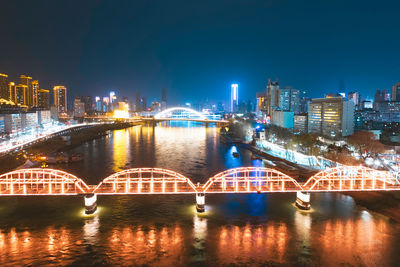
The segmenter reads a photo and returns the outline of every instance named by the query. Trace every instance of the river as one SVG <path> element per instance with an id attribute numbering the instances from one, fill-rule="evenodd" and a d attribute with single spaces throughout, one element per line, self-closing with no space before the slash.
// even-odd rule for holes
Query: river
<path id="1" fill-rule="evenodd" d="M 62 197 L 5 197 L 0 199 L 0 266 L 37 265 L 61 265 L 96 266 L 109 265 L 204 266 L 227 265 L 294 265 L 301 266 L 338 265 L 397 266 L 400 259 L 400 228 L 398 224 L 382 216 L 357 206 L 351 197 L 334 193 L 316 193 L 311 195 L 312 210 L 306 213 L 294 207 L 295 193 L 274 193 L 270 194 L 240 194 L 206 195 L 206 212 L 200 215 L 195 212 L 194 195 L 114 196 L 98 196 L 99 211 L 91 216 L 83 216 L 83 198 L 74 196 Z M 72 151 L 84 153 L 84 161 L 65 165 L 50 166 L 71 172 L 81 178 L 88 184 L 98 184 L 104 177 L 121 170 L 134 167 L 155 167 L 171 169 L 191 178 L 193 182 L 204 182 L 210 177 L 223 170 L 241 166 L 263 165 L 260 161 L 250 161 L 250 151 L 239 149 L 240 158 L 232 157 L 232 147 L 220 143 L 217 129 L 193 123 L 172 122 L 155 127 L 137 126 L 128 129 L 111 131 L 107 136 L 85 143 Z"/>

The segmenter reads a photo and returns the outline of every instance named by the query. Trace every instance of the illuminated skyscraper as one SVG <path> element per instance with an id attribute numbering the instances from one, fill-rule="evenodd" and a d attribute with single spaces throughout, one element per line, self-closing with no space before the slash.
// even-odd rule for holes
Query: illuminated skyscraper
<path id="1" fill-rule="evenodd" d="M 15 98 L 13 102 L 16 104 L 27 106 L 29 107 L 28 102 L 28 86 L 21 84 L 17 85 L 16 84 L 14 88 L 15 92 Z"/>
<path id="2" fill-rule="evenodd" d="M 96 96 L 95 99 L 96 111 L 101 112 L 102 110 L 102 102 L 99 96 Z"/>
<path id="3" fill-rule="evenodd" d="M 32 105 L 33 107 L 37 107 L 38 105 L 38 98 L 39 88 L 39 84 L 38 80 L 34 80 L 32 83 Z"/>
<path id="4" fill-rule="evenodd" d="M 34 97 L 33 88 L 32 77 L 21 75 L 20 78 L 20 84 L 26 86 L 26 96 L 24 101 L 26 106 L 30 107 L 34 106 Z"/>
<path id="5" fill-rule="evenodd" d="M 65 86 L 54 86 L 53 89 L 54 102 L 54 106 L 57 107 L 58 112 L 61 113 L 66 113 L 67 111 L 67 90 Z"/>
<path id="6" fill-rule="evenodd" d="M 308 122 L 308 132 L 310 133 L 321 134 L 326 136 L 335 137 L 348 136 L 353 134 L 354 130 L 354 105 L 353 101 L 345 101 L 345 99 L 341 97 L 333 97 L 329 98 L 314 99 L 309 103 Z"/>
<path id="7" fill-rule="evenodd" d="M 8 99 L 15 103 L 16 102 L 16 98 L 15 83 L 13 82 L 9 82 L 8 87 L 9 97 Z"/>
<path id="8" fill-rule="evenodd" d="M 114 91 L 111 91 L 110 94 L 110 104 L 114 103 L 116 99 L 116 95 Z"/>
<path id="9" fill-rule="evenodd" d="M 49 98 L 49 90 L 41 89 L 39 89 L 38 92 L 38 107 L 44 109 L 50 109 Z"/>
<path id="10" fill-rule="evenodd" d="M 270 81 L 272 80 L 270 79 L 269 78 L 266 91 L 267 107 L 267 114 L 270 115 L 271 115 L 273 110 L 279 108 L 280 106 L 280 88 L 279 83 L 277 78 L 275 82 Z"/>
<path id="11" fill-rule="evenodd" d="M 393 85 L 392 90 L 392 101 L 400 101 L 400 82 Z"/>
<path id="12" fill-rule="evenodd" d="M 0 98 L 8 100 L 10 100 L 10 95 L 8 83 L 8 75 L 0 73 Z"/>
<path id="13" fill-rule="evenodd" d="M 233 112 L 237 111 L 238 105 L 238 84 L 232 84 L 231 87 L 231 99 L 230 104 L 231 112 Z"/>
<path id="14" fill-rule="evenodd" d="M 294 89 L 291 87 L 284 87 L 284 88 L 280 90 L 280 109 L 284 111 L 290 111 L 295 113 L 296 114 L 300 113 L 300 90 L 296 89 Z"/>

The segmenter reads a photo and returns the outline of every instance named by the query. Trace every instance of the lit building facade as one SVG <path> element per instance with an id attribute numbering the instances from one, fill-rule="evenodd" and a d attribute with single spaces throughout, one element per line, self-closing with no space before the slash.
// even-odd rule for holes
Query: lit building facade
<path id="1" fill-rule="evenodd" d="M 77 118 L 83 118 L 85 115 L 85 103 L 81 101 L 81 99 L 80 97 L 76 97 L 73 103 L 74 109 L 74 117 Z"/>
<path id="2" fill-rule="evenodd" d="M 38 80 L 34 80 L 32 83 L 32 103 L 31 107 L 38 107 L 38 103 L 39 101 L 38 97 L 39 91 L 39 84 Z"/>
<path id="3" fill-rule="evenodd" d="M 231 112 L 236 112 L 238 108 L 238 84 L 232 84 L 231 87 L 231 99 L 230 104 Z"/>
<path id="4" fill-rule="evenodd" d="M 272 111 L 271 123 L 278 126 L 292 130 L 294 126 L 294 113 L 290 111 L 287 111 L 277 110 L 276 109 Z"/>
<path id="5" fill-rule="evenodd" d="M 7 100 L 11 100 L 10 97 L 9 87 L 8 80 L 8 75 L 0 73 L 0 98 Z"/>
<path id="6" fill-rule="evenodd" d="M 392 86 L 392 101 L 400 101 L 400 82 Z"/>
<path id="7" fill-rule="evenodd" d="M 270 115 L 271 115 L 273 110 L 275 109 L 279 109 L 280 107 L 280 88 L 279 83 L 277 78 L 275 82 L 270 81 L 272 80 L 270 79 L 269 78 L 266 92 L 267 114 Z"/>
<path id="8" fill-rule="evenodd" d="M 310 133 L 321 134 L 325 136 L 334 137 L 332 138 L 352 135 L 354 131 L 354 103 L 351 101 L 347 101 L 341 97 L 332 97 L 328 98 L 313 99 L 309 104 L 308 113 L 308 132 Z"/>
<path id="9" fill-rule="evenodd" d="M 15 85 L 13 88 L 14 92 L 12 93 L 14 96 L 14 100 L 11 100 L 16 104 L 23 105 L 29 107 L 28 101 L 29 95 L 28 90 L 29 90 L 27 85 L 19 84 L 20 85 Z"/>
<path id="10" fill-rule="evenodd" d="M 303 134 L 308 132 L 308 115 L 306 114 L 298 114 L 294 115 L 294 127 L 293 129 L 294 133 L 299 133 Z"/>
<path id="11" fill-rule="evenodd" d="M 267 110 L 266 93 L 264 92 L 260 92 L 256 94 L 256 115 L 259 117 L 261 117 Z"/>
<path id="12" fill-rule="evenodd" d="M 38 92 L 38 107 L 42 109 L 47 109 L 47 111 L 50 107 L 49 100 L 49 90 L 41 89 L 39 89 Z"/>
<path id="13" fill-rule="evenodd" d="M 34 104 L 35 99 L 37 99 L 37 96 L 34 95 L 34 90 L 33 86 L 34 86 L 32 79 L 32 77 L 21 75 L 20 78 L 20 84 L 26 86 L 26 90 L 25 97 L 24 101 L 26 106 L 31 107 L 35 106 Z M 39 82 L 35 81 L 37 84 L 37 90 L 38 88 L 38 83 Z"/>
<path id="14" fill-rule="evenodd" d="M 66 113 L 67 111 L 67 88 L 64 86 L 55 86 L 53 87 L 54 105 L 58 111 L 58 113 Z"/>
<path id="15" fill-rule="evenodd" d="M 284 88 L 280 90 L 280 109 L 284 111 L 291 111 L 295 113 L 293 114 L 297 114 L 301 112 L 301 101 L 300 90 L 296 89 L 294 89 L 291 87 L 284 87 Z"/>

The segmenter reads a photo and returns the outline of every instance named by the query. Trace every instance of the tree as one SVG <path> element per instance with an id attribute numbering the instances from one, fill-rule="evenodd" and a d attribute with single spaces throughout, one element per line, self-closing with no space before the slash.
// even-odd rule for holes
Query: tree
<path id="1" fill-rule="evenodd" d="M 369 157 L 376 157 L 379 153 L 383 153 L 385 149 L 383 144 L 378 140 L 376 140 L 375 136 L 372 132 L 364 131 L 358 131 L 360 132 L 356 132 L 347 139 L 348 143 L 353 147 L 364 160 Z"/>

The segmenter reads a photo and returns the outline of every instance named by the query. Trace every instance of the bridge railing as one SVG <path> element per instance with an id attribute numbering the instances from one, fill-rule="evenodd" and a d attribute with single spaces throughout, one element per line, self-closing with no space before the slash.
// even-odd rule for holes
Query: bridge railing
<path id="1" fill-rule="evenodd" d="M 220 173 L 209 179 L 203 187 L 203 192 L 212 193 L 224 193 L 239 192 L 243 193 L 258 192 L 279 192 L 302 191 L 301 185 L 294 179 L 283 173 L 273 169 L 257 167 L 243 167 L 239 168 L 231 169 Z"/>
<path id="2" fill-rule="evenodd" d="M 189 193 L 196 193 L 197 191 L 196 186 L 192 183 L 190 179 L 176 172 L 169 170 L 157 168 L 136 168 L 122 171 L 114 174 L 106 178 L 97 186 L 93 192 L 97 194 L 166 194 Z"/>
<path id="3" fill-rule="evenodd" d="M 308 192 L 335 191 L 377 191 L 400 190 L 396 177 L 389 172 L 377 170 L 359 166 L 341 166 L 322 171 L 309 178 L 305 183 L 299 183 L 293 178 L 274 169 L 259 167 L 243 167 L 226 170 L 212 177 L 204 184 L 195 184 L 187 177 L 179 173 L 170 170 L 158 168 L 137 168 L 125 170 L 111 175 L 97 185 L 88 185 L 81 179 L 69 173 L 60 170 L 39 168 L 16 170 L 0 176 L 0 195 L 49 195 L 94 194 L 169 194 L 222 193 L 285 192 L 293 192 L 304 191 Z"/>
<path id="4" fill-rule="evenodd" d="M 400 189 L 396 179 L 390 172 L 377 170 L 360 166 L 345 166 L 343 165 L 338 167 L 327 169 L 316 174 L 308 179 L 306 183 L 302 186 L 305 191 L 359 191 L 396 190 Z"/>
<path id="5" fill-rule="evenodd" d="M 31 169 L 25 169 L 13 171 L 0 176 L 0 195 L 61 195 L 84 194 L 91 190 L 88 185 L 79 178 L 73 175 L 63 171 L 52 169 L 33 168 Z"/>

